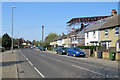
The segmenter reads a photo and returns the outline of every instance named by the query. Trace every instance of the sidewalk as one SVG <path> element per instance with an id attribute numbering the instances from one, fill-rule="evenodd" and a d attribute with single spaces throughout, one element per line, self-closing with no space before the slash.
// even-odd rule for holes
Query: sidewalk
<path id="1" fill-rule="evenodd" d="M 0 64 L 0 68 L 2 68 L 2 78 L 18 78 L 18 77 L 17 73 L 18 75 L 17 70 L 17 66 L 16 62 L 17 64 L 16 59 L 16 52 L 15 54 L 16 50 L 14 50 L 14 53 L 10 53 L 13 51 L 7 51 L 3 53 L 2 54 L 2 62 L 0 62 L 1 63 L 3 64 L 1 66 Z"/>
<path id="2" fill-rule="evenodd" d="M 56 54 L 56 51 L 48 51 L 47 49 L 47 52 Z"/>

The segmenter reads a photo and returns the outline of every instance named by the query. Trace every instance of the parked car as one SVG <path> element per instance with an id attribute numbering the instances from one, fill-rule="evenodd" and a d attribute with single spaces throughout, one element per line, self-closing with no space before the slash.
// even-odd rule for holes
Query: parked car
<path id="1" fill-rule="evenodd" d="M 57 53 L 62 55 L 67 53 L 67 48 L 61 47 L 56 50 Z"/>
<path id="2" fill-rule="evenodd" d="M 4 52 L 5 50 L 5 48 L 1 46 L 0 47 L 0 52 Z"/>
<path id="3" fill-rule="evenodd" d="M 77 56 L 81 56 L 85 57 L 85 51 L 84 53 L 81 49 L 73 47 L 68 49 L 67 50 L 67 54 L 68 56 L 71 55 L 75 57 Z"/>
<path id="4" fill-rule="evenodd" d="M 42 52 L 42 46 L 41 46 L 39 48 Z M 44 52 L 46 50 L 44 46 L 43 49 Z"/>
<path id="5" fill-rule="evenodd" d="M 57 47 L 56 52 L 58 55 L 59 50 L 63 47 Z"/>
<path id="6" fill-rule="evenodd" d="M 39 49 L 39 46 L 36 46 L 36 49 Z"/>

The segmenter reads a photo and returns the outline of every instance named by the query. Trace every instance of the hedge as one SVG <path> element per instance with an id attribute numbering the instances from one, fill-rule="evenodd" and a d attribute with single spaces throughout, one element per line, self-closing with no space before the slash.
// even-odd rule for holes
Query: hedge
<path id="1" fill-rule="evenodd" d="M 96 50 L 96 47 L 101 47 L 99 46 L 75 46 L 78 48 L 83 49 L 87 49 Z"/>

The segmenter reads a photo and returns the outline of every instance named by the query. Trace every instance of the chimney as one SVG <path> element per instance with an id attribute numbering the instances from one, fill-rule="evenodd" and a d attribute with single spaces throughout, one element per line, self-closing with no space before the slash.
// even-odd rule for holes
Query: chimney
<path id="1" fill-rule="evenodd" d="M 81 25 L 81 30 L 84 28 L 84 24 L 82 22 Z"/>
<path id="2" fill-rule="evenodd" d="M 113 16 L 117 14 L 117 12 L 114 8 L 111 13 L 111 16 Z"/>

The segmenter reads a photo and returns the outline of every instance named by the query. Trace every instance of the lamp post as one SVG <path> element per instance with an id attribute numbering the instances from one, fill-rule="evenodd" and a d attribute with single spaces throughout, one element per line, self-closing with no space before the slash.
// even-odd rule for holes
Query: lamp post
<path id="1" fill-rule="evenodd" d="M 42 26 L 42 52 L 43 50 L 43 40 L 44 30 L 44 26 Z"/>
<path id="2" fill-rule="evenodd" d="M 19 48 L 19 31 L 18 33 L 18 50 Z"/>
<path id="3" fill-rule="evenodd" d="M 12 6 L 12 54 L 13 52 L 13 8 L 15 8 L 15 6 Z"/>

